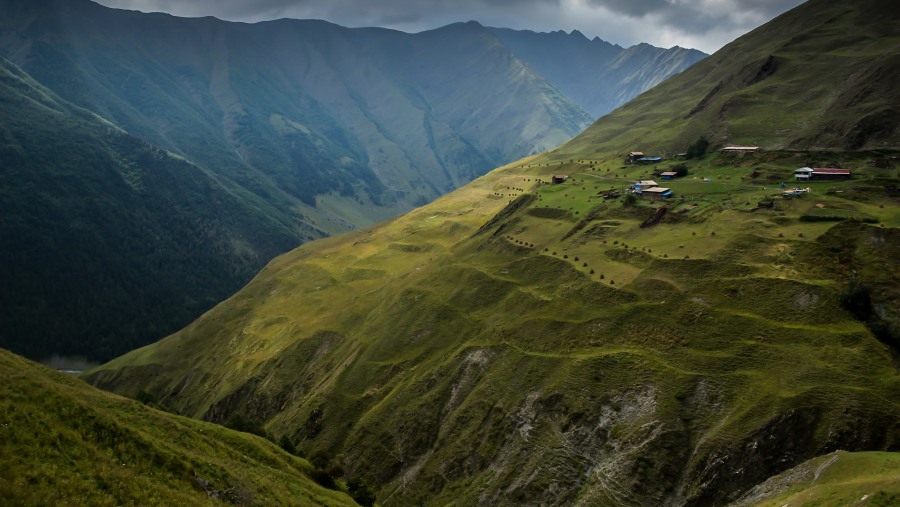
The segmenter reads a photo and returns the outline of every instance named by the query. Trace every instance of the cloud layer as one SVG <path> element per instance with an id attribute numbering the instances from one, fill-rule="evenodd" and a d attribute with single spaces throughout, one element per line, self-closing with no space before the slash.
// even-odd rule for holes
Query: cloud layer
<path id="1" fill-rule="evenodd" d="M 453 22 L 475 20 L 485 25 L 544 31 L 577 29 L 589 37 L 598 36 L 602 39 L 628 47 L 641 41 L 664 47 L 679 46 L 699 49 L 710 54 L 737 37 L 800 4 L 804 0 L 377 0 L 98 0 L 102 5 L 148 12 L 166 12 L 179 16 L 214 16 L 226 20 L 252 22 L 282 18 L 323 19 L 348 27 L 377 26 L 413 32 L 436 28 Z"/>

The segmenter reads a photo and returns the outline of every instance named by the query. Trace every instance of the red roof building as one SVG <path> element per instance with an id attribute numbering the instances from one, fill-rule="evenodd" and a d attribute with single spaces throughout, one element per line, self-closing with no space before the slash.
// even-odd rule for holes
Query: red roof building
<path id="1" fill-rule="evenodd" d="M 851 169 L 827 168 L 813 168 L 812 175 L 840 175 L 851 176 Z"/>
<path id="2" fill-rule="evenodd" d="M 795 170 L 795 177 L 798 181 L 819 180 L 849 179 L 852 175 L 851 169 L 829 168 L 813 168 L 805 167 Z"/>

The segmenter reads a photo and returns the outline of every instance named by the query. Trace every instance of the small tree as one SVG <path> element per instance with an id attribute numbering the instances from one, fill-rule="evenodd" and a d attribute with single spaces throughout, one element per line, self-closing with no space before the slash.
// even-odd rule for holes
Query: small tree
<path id="1" fill-rule="evenodd" d="M 235 411 L 224 424 L 225 427 L 238 431 L 249 433 L 265 438 L 269 438 L 266 432 L 262 427 L 262 426 L 242 415 L 242 414 Z"/>
<path id="2" fill-rule="evenodd" d="M 871 287 L 854 280 L 842 289 L 839 297 L 839 301 L 842 307 L 853 315 L 857 319 L 864 322 L 869 320 L 874 314 L 871 298 Z"/>
<path id="3" fill-rule="evenodd" d="M 347 483 L 348 491 L 352 498 L 360 505 L 364 507 L 370 507 L 374 505 L 377 497 L 372 493 L 366 483 L 360 480 L 361 481 L 351 481 Z"/>
<path id="4" fill-rule="evenodd" d="M 683 164 L 678 164 L 672 167 L 671 169 L 674 173 L 675 172 L 677 177 L 684 177 L 688 175 L 688 169 L 686 165 L 682 163 Z"/>
<path id="5" fill-rule="evenodd" d="M 279 446 L 284 450 L 289 453 L 293 455 L 297 455 L 297 450 L 295 445 L 287 435 L 282 435 L 279 441 Z"/>
<path id="6" fill-rule="evenodd" d="M 702 158 L 706 153 L 709 145 L 709 141 L 705 136 L 701 136 L 697 141 L 689 146 L 686 153 L 686 159 Z"/>

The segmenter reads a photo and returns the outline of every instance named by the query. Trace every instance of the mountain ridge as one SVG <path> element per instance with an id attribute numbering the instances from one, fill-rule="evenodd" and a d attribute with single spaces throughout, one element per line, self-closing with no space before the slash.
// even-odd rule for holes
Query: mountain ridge
<path id="1" fill-rule="evenodd" d="M 572 97 L 596 118 L 603 116 L 629 100 L 675 74 L 708 56 L 700 51 L 675 47 L 663 50 L 644 43 L 625 48 L 596 38 L 589 40 L 577 31 L 567 34 L 563 31 L 544 33 L 497 28 L 489 28 L 527 62 L 558 85 L 563 92 Z M 566 50 L 561 54 L 547 50 L 550 40 L 565 46 Z M 594 74 L 585 72 L 584 68 L 604 70 Z M 659 60 L 666 60 L 669 65 L 658 65 Z"/>
<path id="2" fill-rule="evenodd" d="M 480 25 L 451 26 L 416 35 L 386 30 L 344 28 L 324 21 L 282 20 L 253 24 L 230 23 L 212 18 L 188 19 L 107 8 L 88 1 L 0 1 L 0 55 L 68 104 L 89 111 L 133 137 L 180 158 L 199 170 L 262 230 L 278 234 L 254 234 L 226 224 L 217 240 L 230 247 L 211 247 L 196 220 L 177 212 L 180 222 L 142 240 L 155 245 L 159 236 L 177 252 L 201 248 L 221 287 L 213 291 L 186 272 L 174 278 L 162 273 L 176 267 L 196 264 L 196 259 L 166 257 L 168 261 L 105 274 L 103 268 L 129 256 L 110 241 L 110 252 L 78 256 L 84 264 L 71 269 L 95 273 L 105 280 L 101 287 L 161 309 L 171 304 L 147 288 L 169 279 L 166 294 L 182 293 L 194 317 L 250 279 L 252 273 L 275 255 L 305 241 L 382 221 L 443 194 L 509 160 L 555 147 L 589 124 L 591 117 Z M 11 272 L 32 272 L 28 290 L 15 296 L 11 283 L 0 287 L 5 300 L 29 299 L 29 308 L 44 308 L 45 313 L 0 310 L 11 331 L 3 331 L 1 343 L 35 358 L 76 354 L 104 360 L 169 333 L 188 322 L 184 316 L 166 318 L 164 310 L 130 324 L 116 317 L 120 307 L 103 301 L 123 300 L 87 283 L 73 286 L 72 277 L 25 262 L 26 251 L 7 252 Z M 9 244 L 37 243 L 27 248 L 54 262 L 52 230 L 67 221 L 59 216 L 50 221 L 22 195 L 2 212 L 28 218 L 29 223 L 5 231 Z M 105 215 L 151 214 L 133 223 L 169 223 L 164 207 L 129 209 L 128 189 L 97 185 L 89 200 Z M 24 142 L 49 165 L 67 166 L 67 154 L 30 138 L 43 128 L 18 121 L 3 147 L 16 152 Z M 26 175 L 26 166 L 11 164 L 3 168 L 12 179 L 46 178 L 35 185 L 63 200 L 69 190 L 49 170 Z M 72 211 L 98 235 L 147 234 L 148 229 L 106 231 L 77 205 Z M 74 315 L 68 310 L 85 292 L 93 302 Z M 94 340 L 85 319 L 109 328 Z M 165 201 L 178 210 L 197 204 Z M 143 159 L 129 161 L 139 173 Z M 88 245 L 88 236 L 72 238 Z M 115 221 L 121 230 L 131 223 Z M 223 258 L 206 257 L 215 250 Z"/>

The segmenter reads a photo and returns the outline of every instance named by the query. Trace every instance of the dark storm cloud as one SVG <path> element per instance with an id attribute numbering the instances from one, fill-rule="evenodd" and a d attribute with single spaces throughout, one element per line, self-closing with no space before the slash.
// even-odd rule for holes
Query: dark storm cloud
<path id="1" fill-rule="evenodd" d="M 587 0 L 588 4 L 596 8 L 605 8 L 612 12 L 630 17 L 653 19 L 664 26 L 696 34 L 703 34 L 718 28 L 735 28 L 750 29 L 801 3 L 803 0 Z"/>
<path id="2" fill-rule="evenodd" d="M 643 42 L 666 47 L 677 45 L 712 52 L 731 40 L 799 4 L 803 0 L 379 0 L 97 0 L 107 6 L 145 11 L 161 11 L 180 16 L 215 16 L 227 20 L 252 22 L 286 17 L 324 19 L 347 27 L 379 26 L 411 32 L 421 31 L 460 21 L 476 20 L 486 25 L 545 31 L 576 29 L 590 37 L 595 36 L 625 46 Z"/>
<path id="3" fill-rule="evenodd" d="M 631 16 L 643 16 L 649 13 L 657 11 L 670 5 L 666 0 L 588 0 L 588 4 L 597 7 L 605 7 L 614 12 Z"/>

